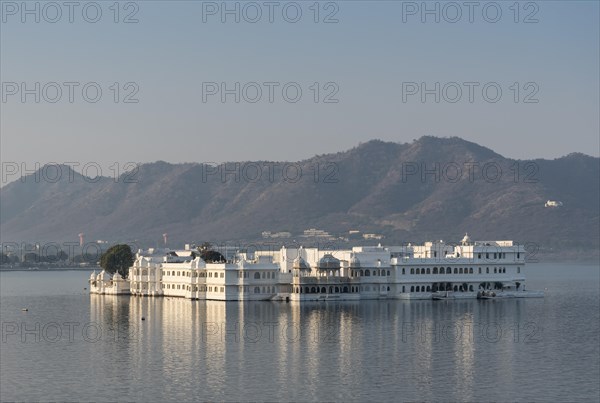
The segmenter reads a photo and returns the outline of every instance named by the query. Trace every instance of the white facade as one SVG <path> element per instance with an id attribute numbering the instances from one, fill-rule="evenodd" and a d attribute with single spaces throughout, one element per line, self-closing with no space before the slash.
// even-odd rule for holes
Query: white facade
<path id="1" fill-rule="evenodd" d="M 108 285 L 119 287 L 117 293 L 128 293 L 141 296 L 168 296 L 192 299 L 227 300 L 344 300 L 397 298 L 402 299 L 429 299 L 438 291 L 452 291 L 456 298 L 476 298 L 479 291 L 492 290 L 500 297 L 538 297 L 544 295 L 539 292 L 527 291 L 525 287 L 525 251 L 523 246 L 510 241 L 482 241 L 472 242 L 466 234 L 459 245 L 452 245 L 439 241 L 416 245 L 386 247 L 378 246 L 365 246 L 344 250 L 329 251 L 316 248 L 283 248 L 275 251 L 258 251 L 250 255 L 241 252 L 225 263 L 206 263 L 189 250 L 173 251 L 167 250 L 138 252 L 127 280 L 108 279 L 105 271 L 101 282 L 96 274 L 91 292 L 110 294 Z"/>

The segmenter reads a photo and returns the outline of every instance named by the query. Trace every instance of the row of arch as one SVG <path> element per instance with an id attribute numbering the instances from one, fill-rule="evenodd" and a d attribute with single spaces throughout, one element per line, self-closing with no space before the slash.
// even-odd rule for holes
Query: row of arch
<path id="1" fill-rule="evenodd" d="M 433 269 L 427 268 L 410 268 L 410 274 L 470 274 L 474 274 L 474 270 L 472 267 L 468 268 L 461 268 L 463 267 L 453 269 L 449 267 L 443 268 L 445 267 L 436 268 L 438 267 L 433 267 Z M 493 267 L 493 274 L 506 273 L 506 267 L 499 267 L 501 268 Z M 402 274 L 405 275 L 408 269 L 402 267 Z M 485 273 L 490 275 L 490 268 L 486 267 Z M 482 274 L 482 269 L 480 266 L 478 269 L 478 274 Z"/>
<path id="2" fill-rule="evenodd" d="M 293 293 L 300 294 L 313 294 L 317 293 L 324 294 L 352 293 L 356 293 L 364 291 L 373 291 L 390 291 L 390 286 L 381 286 L 382 288 L 378 290 L 377 286 L 369 287 L 371 286 L 331 286 L 327 287 L 323 286 L 304 286 L 300 287 L 293 287 Z"/>
<path id="3" fill-rule="evenodd" d="M 463 292 L 470 291 L 474 291 L 474 286 L 471 284 L 464 284 L 440 283 L 433 283 L 435 284 L 425 285 L 410 286 L 410 292 L 427 292 L 450 291 Z M 408 286 L 402 286 L 402 292 L 406 292 Z"/>
<path id="4" fill-rule="evenodd" d="M 372 275 L 373 276 L 390 276 L 391 274 L 390 270 L 377 269 L 373 269 L 372 272 L 368 269 L 363 270 L 363 269 L 359 270 L 351 270 L 350 272 L 350 276 L 353 277 L 368 277 Z"/>

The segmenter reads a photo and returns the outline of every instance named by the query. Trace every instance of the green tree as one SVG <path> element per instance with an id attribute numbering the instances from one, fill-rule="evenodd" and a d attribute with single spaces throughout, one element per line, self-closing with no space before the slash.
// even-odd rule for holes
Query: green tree
<path id="1" fill-rule="evenodd" d="M 213 250 L 211 242 L 204 242 L 197 248 L 201 258 L 207 263 L 221 263 L 226 262 L 225 258 L 222 254 L 217 251 Z M 194 257 L 197 254 L 193 253 Z"/>
<path id="2" fill-rule="evenodd" d="M 125 279 L 128 275 L 129 269 L 133 264 L 134 260 L 134 256 L 129 245 L 125 244 L 118 244 L 111 247 L 105 252 L 102 255 L 100 259 L 100 266 L 106 271 L 112 274 L 118 272 Z"/>

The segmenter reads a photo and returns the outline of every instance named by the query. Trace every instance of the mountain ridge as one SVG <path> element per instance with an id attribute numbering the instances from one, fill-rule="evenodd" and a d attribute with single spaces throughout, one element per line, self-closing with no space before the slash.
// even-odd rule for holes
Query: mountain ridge
<path id="1" fill-rule="evenodd" d="M 506 158 L 490 149 L 457 137 L 443 138 L 426 136 L 407 144 L 373 140 L 341 152 L 317 155 L 297 162 L 267 161 L 228 162 L 216 166 L 199 163 L 173 164 L 161 161 L 140 165 L 133 183 L 124 183 L 125 173 L 117 179 L 102 177 L 93 182 L 77 173 L 65 175 L 56 183 L 27 179 L 6 184 L 0 192 L 0 235 L 4 241 L 72 241 L 80 231 L 88 238 L 115 241 L 138 240 L 143 243 L 156 244 L 166 232 L 173 243 L 212 241 L 254 241 L 261 238 L 261 231 L 291 231 L 297 241 L 305 228 L 320 228 L 343 238 L 352 229 L 383 234 L 385 243 L 414 242 L 435 239 L 456 240 L 466 232 L 479 239 L 511 239 L 538 244 L 550 256 L 598 252 L 600 159 L 579 153 L 573 153 L 554 159 L 517 160 Z M 545 200 L 562 200 L 562 208 L 544 208 Z M 262 173 L 257 180 L 254 174 L 262 165 Z"/>

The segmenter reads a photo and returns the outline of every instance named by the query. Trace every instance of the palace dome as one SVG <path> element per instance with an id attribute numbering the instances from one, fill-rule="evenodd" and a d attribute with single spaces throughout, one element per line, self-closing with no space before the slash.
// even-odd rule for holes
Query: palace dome
<path id="1" fill-rule="evenodd" d="M 340 260 L 334 257 L 334 256 L 330 254 L 326 254 L 319 260 L 318 267 L 318 268 L 324 270 L 335 269 L 339 269 L 340 267 Z"/>
<path id="2" fill-rule="evenodd" d="M 355 268 L 361 267 L 361 264 L 359 259 L 358 259 L 354 254 L 350 260 L 350 267 Z"/>
<path id="3" fill-rule="evenodd" d="M 293 268 L 296 269 L 306 270 L 310 270 L 310 266 L 308 264 L 302 257 L 298 256 L 293 262 Z"/>

